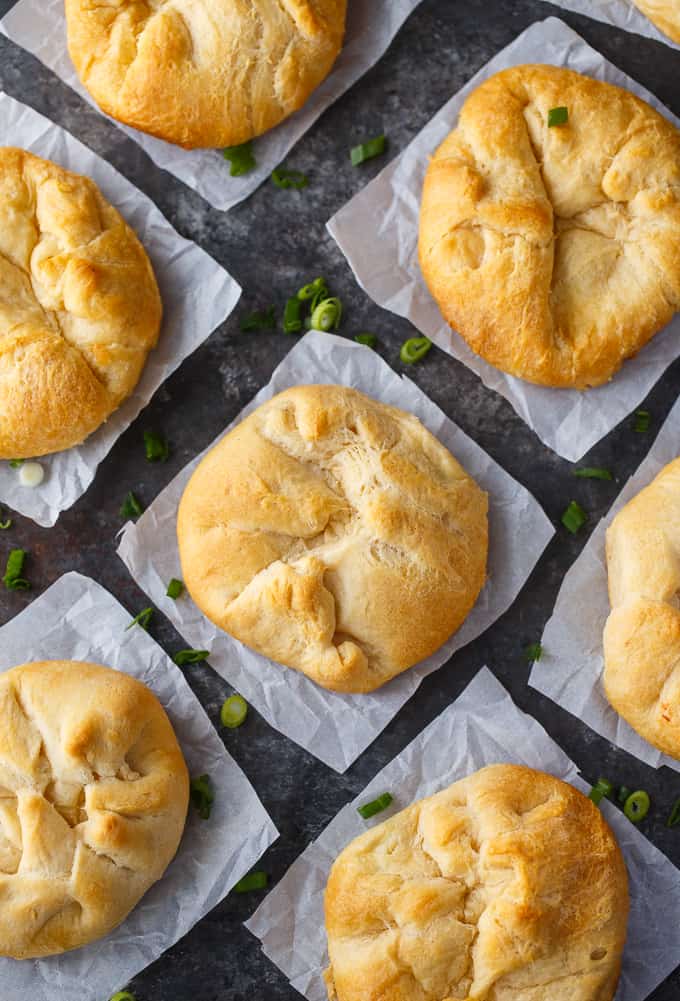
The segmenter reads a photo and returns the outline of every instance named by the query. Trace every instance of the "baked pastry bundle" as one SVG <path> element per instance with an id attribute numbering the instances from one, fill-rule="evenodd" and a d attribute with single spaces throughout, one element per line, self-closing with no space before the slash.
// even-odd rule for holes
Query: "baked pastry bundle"
<path id="1" fill-rule="evenodd" d="M 21 959 L 53 955 L 88 944 L 115 929 L 162 874 L 177 851 L 187 814 L 189 784 L 186 766 L 169 719 L 148 687 L 123 673 L 94 664 L 51 660 L 19 666 L 0 676 L 0 955 Z"/>
<path id="2" fill-rule="evenodd" d="M 326 887 L 325 906 L 330 966 L 326 976 L 330 1001 L 453 1001 L 457 999 L 495 999 L 507 1001 L 612 1001 L 619 976 L 629 907 L 626 868 L 615 838 L 596 806 L 574 788 L 546 774 L 513 765 L 492 765 L 413 805 L 352 841 L 335 861 Z"/>
<path id="3" fill-rule="evenodd" d="M 270 129 L 299 109 L 328 75 L 343 45 L 347 0 L 176 0 L 172 3 L 118 0 L 114 3 L 93 3 L 89 0 L 65 0 L 69 52 L 80 79 L 102 110 L 125 124 L 187 148 L 232 146 L 241 144 Z"/>
<path id="4" fill-rule="evenodd" d="M 421 206 L 419 254 L 423 275 L 444 317 L 478 355 L 502 371 L 540 385 L 583 389 L 608 382 L 626 359 L 636 354 L 680 309 L 680 132 L 655 110 L 626 90 L 554 66 L 524 65 L 505 70 L 482 83 L 465 101 L 457 126 L 435 153 L 426 175 Z M 568 121 L 550 128 L 549 111 L 566 107 Z"/>
<path id="5" fill-rule="evenodd" d="M 211 621 L 260 653 L 309 676 L 322 687 L 341 692 L 369 693 L 439 648 L 461 624 L 473 606 L 485 580 L 488 539 L 486 495 L 440 442 L 413 416 L 340 385 L 294 387 L 265 402 L 217 444 L 200 463 L 186 487 L 179 507 L 177 528 L 183 579 L 194 601 Z"/>
<path id="6" fill-rule="evenodd" d="M 162 312 L 160 297 L 151 264 L 136 235 L 90 180 L 19 149 L 0 147 L 0 459 L 36 457 L 76 446 L 98 428 L 136 387 L 148 354 L 157 342 Z"/>
<path id="7" fill-rule="evenodd" d="M 606 545 L 611 611 L 604 630 L 604 685 L 607 698 L 616 711 L 643 737 L 661 751 L 680 760 L 680 457 L 664 468 L 652 483 L 635 496 L 617 515 L 608 529 Z"/>
<path id="8" fill-rule="evenodd" d="M 680 44 L 680 3 L 676 0 L 632 0 L 635 4 L 656 26 L 676 43 Z"/>

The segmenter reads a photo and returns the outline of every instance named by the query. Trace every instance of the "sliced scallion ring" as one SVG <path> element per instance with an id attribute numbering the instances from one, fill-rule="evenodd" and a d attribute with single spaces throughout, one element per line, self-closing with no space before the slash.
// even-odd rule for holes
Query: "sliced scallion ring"
<path id="1" fill-rule="evenodd" d="M 400 351 L 400 359 L 405 364 L 413 364 L 419 361 L 430 351 L 432 344 L 429 338 L 424 336 L 407 339 L 402 345 Z"/>
<path id="2" fill-rule="evenodd" d="M 245 722 L 248 712 L 248 705 L 245 699 L 239 694 L 235 694 L 226 699 L 222 706 L 220 713 L 220 720 L 223 726 L 230 729 L 235 729 L 241 726 Z"/>
<path id="3" fill-rule="evenodd" d="M 630 794 L 624 805 L 624 812 L 627 818 L 632 822 L 636 824 L 641 822 L 647 815 L 650 809 L 651 801 L 647 792 L 643 790 L 639 790 Z"/>

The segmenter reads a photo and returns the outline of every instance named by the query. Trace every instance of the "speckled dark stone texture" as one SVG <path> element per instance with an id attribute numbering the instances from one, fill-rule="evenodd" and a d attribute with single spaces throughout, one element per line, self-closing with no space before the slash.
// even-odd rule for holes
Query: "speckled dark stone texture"
<path id="1" fill-rule="evenodd" d="M 222 262 L 243 286 L 244 294 L 237 312 L 164 386 L 102 464 L 92 489 L 49 531 L 19 517 L 0 555 L 16 542 L 30 551 L 31 594 L 0 592 L 0 618 L 5 622 L 63 573 L 74 568 L 101 581 L 134 613 L 147 603 L 114 553 L 121 498 L 132 488 L 146 503 L 228 423 L 269 377 L 292 343 L 283 333 L 241 335 L 237 318 L 255 307 L 281 302 L 305 281 L 323 273 L 347 305 L 343 334 L 372 330 L 380 336 L 380 352 L 399 372 L 398 347 L 413 331 L 408 324 L 374 306 L 358 288 L 342 256 L 325 231 L 325 221 L 382 166 L 380 160 L 357 171 L 348 164 L 347 148 L 355 141 L 384 130 L 394 154 L 403 148 L 439 107 L 491 57 L 533 21 L 559 14 L 596 48 L 680 114 L 680 54 L 670 48 L 564 12 L 536 0 L 423 0 L 381 62 L 318 120 L 287 161 L 310 175 L 311 185 L 304 193 L 279 191 L 269 183 L 229 214 L 220 213 L 152 163 L 141 149 L 89 107 L 32 57 L 0 37 L 0 78 L 3 89 L 65 127 L 109 161 L 153 199 L 176 228 Z M 242 730 L 222 733 L 228 748 L 253 783 L 282 834 L 262 862 L 274 883 L 343 805 L 458 694 L 484 662 L 491 667 L 521 707 L 534 715 L 575 761 L 589 781 L 601 775 L 650 792 L 654 806 L 642 830 L 680 866 L 680 830 L 665 829 L 666 808 L 680 793 L 680 776 L 666 769 L 656 772 L 614 748 L 528 686 L 523 647 L 540 638 L 563 576 L 587 540 L 587 530 L 573 538 L 560 528 L 513 608 L 493 627 L 428 679 L 376 742 L 343 777 L 337 775 L 269 727 L 253 712 Z M 501 398 L 486 390 L 472 373 L 436 348 L 408 375 L 513 475 L 529 487 L 556 523 L 572 496 L 590 512 L 590 528 L 605 513 L 624 482 L 644 456 L 653 438 L 631 433 L 628 420 L 591 451 L 588 463 L 616 470 L 616 483 L 573 480 L 569 465 L 547 450 Z M 139 1001 L 253 1001 L 294 1001 L 298 996 L 241 925 L 260 899 L 254 896 L 230 897 L 131 985 Z M 230 689 L 209 667 L 186 668 L 192 686 L 213 720 Z M 645 402 L 657 429 L 680 389 L 680 363 L 670 369 Z M 152 466 L 145 462 L 141 433 L 149 426 L 164 431 L 173 446 L 168 464 Z M 151 632 L 170 653 L 183 643 L 159 614 Z M 653 1001 L 672 1001 L 680 996 L 679 972 L 653 994 Z M 13 4 L 0 0 L 0 16 Z"/>

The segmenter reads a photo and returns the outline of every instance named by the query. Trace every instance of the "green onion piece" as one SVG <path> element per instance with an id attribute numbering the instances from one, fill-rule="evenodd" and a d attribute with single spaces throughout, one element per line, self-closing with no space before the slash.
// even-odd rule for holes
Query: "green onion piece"
<path id="1" fill-rule="evenodd" d="M 239 893 L 244 893 L 264 889 L 268 886 L 268 877 L 266 873 L 262 871 L 255 871 L 242 878 L 234 887 L 234 892 Z"/>
<path id="2" fill-rule="evenodd" d="M 319 277 L 312 282 L 304 286 L 298 291 L 297 296 L 301 301 L 313 300 L 318 294 L 323 294 L 325 298 L 328 292 L 326 282 L 323 277 Z"/>
<path id="3" fill-rule="evenodd" d="M 180 597 L 184 590 L 184 585 L 182 581 L 173 577 L 169 583 L 167 588 L 166 595 L 176 601 Z"/>
<path id="4" fill-rule="evenodd" d="M 405 364 L 413 364 L 419 361 L 428 353 L 432 346 L 432 342 L 428 338 L 423 336 L 409 339 L 402 344 L 400 351 L 400 359 Z"/>
<path id="5" fill-rule="evenodd" d="M 174 663 L 181 667 L 185 665 L 199 663 L 205 660 L 209 655 L 209 651 L 205 650 L 187 649 L 179 651 L 173 658 Z"/>
<path id="6" fill-rule="evenodd" d="M 135 996 L 130 992 L 126 990 L 118 992 L 111 997 L 109 1001 L 136 1001 Z"/>
<path id="7" fill-rule="evenodd" d="M 526 660 L 530 663 L 538 661 L 541 659 L 543 651 L 542 645 L 539 643 L 535 643 L 528 645 L 525 649 L 525 654 Z"/>
<path id="8" fill-rule="evenodd" d="M 387 142 L 384 134 L 364 142 L 352 148 L 350 152 L 352 166 L 358 166 L 366 161 L 381 155 L 385 152 Z"/>
<path id="9" fill-rule="evenodd" d="M 572 474 L 577 477 L 611 481 L 613 478 L 611 472 L 607 469 L 595 467 L 581 467 L 572 470 Z"/>
<path id="10" fill-rule="evenodd" d="M 561 126 L 567 124 L 569 117 L 569 112 L 567 107 L 561 106 L 550 109 L 548 113 L 548 127 Z"/>
<path id="11" fill-rule="evenodd" d="M 214 801 L 215 795 L 211 785 L 210 778 L 207 773 L 191 780 L 190 785 L 190 795 L 191 801 L 197 810 L 201 819 L 209 819 Z"/>
<path id="12" fill-rule="evenodd" d="M 645 433 L 649 432 L 651 419 L 649 411 L 643 410 L 637 410 L 634 415 L 633 431 L 636 433 Z"/>
<path id="13" fill-rule="evenodd" d="M 311 317 L 311 328 L 319 331 L 328 332 L 332 330 L 337 330 L 342 316 L 342 305 L 340 301 L 337 297 L 332 297 L 323 300 L 314 308 Z"/>
<path id="14" fill-rule="evenodd" d="M 238 694 L 234 694 L 225 701 L 221 709 L 220 718 L 222 725 L 233 730 L 239 727 L 245 722 L 248 711 L 248 705 L 244 698 Z"/>
<path id="15" fill-rule="evenodd" d="M 288 299 L 284 309 L 284 316 L 283 325 L 284 333 L 292 334 L 300 332 L 303 327 L 302 314 L 301 316 L 302 306 L 302 301 L 296 296 Z"/>
<path id="16" fill-rule="evenodd" d="M 10 468 L 15 469 L 20 468 L 23 464 L 25 460 L 23 459 L 13 459 L 9 460 L 9 464 Z"/>
<path id="17" fill-rule="evenodd" d="M 3 577 L 3 582 L 8 590 L 17 591 L 29 590 L 31 586 L 30 582 L 21 576 L 23 571 L 27 552 L 22 549 L 14 549 L 10 551 L 7 561 L 5 573 Z"/>
<path id="18" fill-rule="evenodd" d="M 680 823 L 680 798 L 675 801 L 670 814 L 666 823 L 667 828 L 672 828 L 676 826 Z"/>
<path id="19" fill-rule="evenodd" d="M 166 462 L 169 456 L 169 445 L 166 439 L 152 431 L 144 431 L 144 439 L 146 458 L 148 462 Z"/>
<path id="20" fill-rule="evenodd" d="M 611 798 L 614 791 L 614 787 L 612 783 L 605 778 L 599 778 L 596 783 L 592 788 L 589 797 L 597 806 L 603 798 Z"/>
<path id="21" fill-rule="evenodd" d="M 587 514 L 576 501 L 571 501 L 562 516 L 561 521 L 566 528 L 570 532 L 575 535 L 579 530 L 587 521 Z"/>
<path id="22" fill-rule="evenodd" d="M 223 149 L 223 156 L 230 164 L 230 176 L 234 177 L 244 175 L 252 171 L 257 165 L 252 146 L 252 142 L 249 141 L 240 145 Z"/>
<path id="23" fill-rule="evenodd" d="M 377 343 L 377 339 L 376 335 L 369 333 L 360 333 L 354 337 L 355 342 L 367 346 L 374 349 Z"/>
<path id="24" fill-rule="evenodd" d="M 0 522 L 0 530 L 7 530 L 12 527 L 13 522 L 11 518 L 8 517 Z"/>
<path id="25" fill-rule="evenodd" d="M 302 171 L 291 169 L 287 169 L 279 167 L 272 172 L 271 179 L 278 188 L 300 190 L 306 188 L 309 182 L 307 177 Z"/>
<path id="26" fill-rule="evenodd" d="M 154 610 L 151 606 L 144 609 L 130 622 L 125 631 L 127 631 L 137 625 L 146 631 L 153 616 Z"/>
<path id="27" fill-rule="evenodd" d="M 240 328 L 242 332 L 253 332 L 265 329 L 274 329 L 276 325 L 276 319 L 275 308 L 273 305 L 264 310 L 254 312 L 243 318 L 240 322 Z"/>
<path id="28" fill-rule="evenodd" d="M 363 819 L 369 819 L 389 807 L 393 801 L 393 797 L 388 791 L 374 800 L 357 808 L 357 811 Z"/>
<path id="29" fill-rule="evenodd" d="M 650 798 L 646 791 L 639 790 L 632 793 L 625 802 L 624 807 L 624 812 L 627 818 L 636 824 L 641 822 L 647 815 L 649 811 L 651 803 Z"/>
<path id="30" fill-rule="evenodd" d="M 617 800 L 622 806 L 631 794 L 632 790 L 624 785 L 619 788 L 617 795 Z"/>
<path id="31" fill-rule="evenodd" d="M 126 496 L 120 511 L 120 516 L 124 518 L 131 518 L 140 516 L 143 512 L 144 508 L 131 490 Z"/>

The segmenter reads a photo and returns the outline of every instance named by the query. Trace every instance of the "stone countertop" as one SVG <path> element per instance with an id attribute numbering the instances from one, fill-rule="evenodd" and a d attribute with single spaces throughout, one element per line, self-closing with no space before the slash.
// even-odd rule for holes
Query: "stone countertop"
<path id="1" fill-rule="evenodd" d="M 560 10 L 537 0 L 423 0 L 380 63 L 323 115 L 292 152 L 287 163 L 309 174 L 311 186 L 304 192 L 281 191 L 268 183 L 227 215 L 213 209 L 196 194 L 153 165 L 142 150 L 25 52 L 0 37 L 0 77 L 3 89 L 65 127 L 110 162 L 152 198 L 176 228 L 224 264 L 245 290 L 237 310 L 163 387 L 101 465 L 92 488 L 52 529 L 44 530 L 18 516 L 10 540 L 31 552 L 32 593 L 0 592 L 0 619 L 5 622 L 66 571 L 76 569 L 101 581 L 133 614 L 148 603 L 114 552 L 121 500 L 130 488 L 147 504 L 185 464 L 212 440 L 263 385 L 293 342 L 281 333 L 241 334 L 238 317 L 270 302 L 281 306 L 293 289 L 323 273 L 346 306 L 345 335 L 369 329 L 379 335 L 379 353 L 400 372 L 399 345 L 414 332 L 408 323 L 376 307 L 356 285 L 343 257 L 324 229 L 327 219 L 385 165 L 379 160 L 355 171 L 348 162 L 347 149 L 354 142 L 383 131 L 389 136 L 391 154 L 399 152 L 442 104 L 490 58 L 530 24 L 551 14 L 561 16 L 596 48 L 680 115 L 680 54 L 669 47 Z M 488 664 L 524 710 L 537 718 L 593 782 L 600 775 L 650 792 L 654 807 L 641 829 L 661 849 L 680 866 L 680 830 L 665 829 L 667 808 L 680 794 L 680 776 L 664 768 L 656 772 L 611 745 L 528 686 L 524 646 L 539 639 L 564 575 L 587 540 L 587 529 L 573 537 L 560 528 L 514 606 L 488 631 L 429 678 L 378 739 L 345 775 L 339 776 L 272 729 L 253 711 L 241 730 L 219 733 L 257 790 L 282 835 L 262 861 L 274 884 L 298 855 L 352 796 L 460 693 L 483 663 Z M 616 482 L 574 481 L 568 464 L 543 446 L 504 400 L 485 388 L 469 370 L 436 348 L 407 374 L 455 421 L 534 494 L 557 525 L 568 500 L 575 497 L 590 514 L 589 527 L 594 526 L 647 452 L 653 436 L 633 435 L 626 421 L 590 452 L 587 462 L 616 470 Z M 267 1001 L 292 1001 L 299 997 L 242 926 L 260 897 L 229 897 L 130 986 L 139 1001 L 192 997 L 193 1001 L 243 1001 L 266 996 Z M 213 721 L 230 689 L 206 664 L 186 668 L 190 682 Z M 673 365 L 644 402 L 658 429 L 680 390 L 680 363 Z M 142 435 L 145 428 L 156 428 L 168 436 L 173 450 L 167 464 L 152 466 L 145 462 Z M 184 643 L 159 613 L 150 632 L 170 653 Z M 680 989 L 679 971 L 653 994 L 653 1001 L 677 999 Z M 0 0 L 0 17 L 13 5 Z"/>

